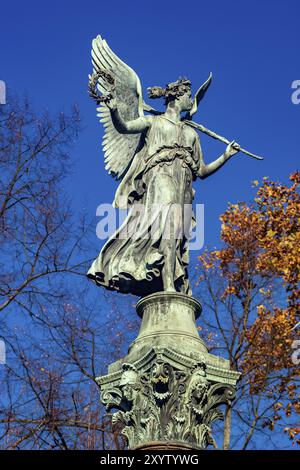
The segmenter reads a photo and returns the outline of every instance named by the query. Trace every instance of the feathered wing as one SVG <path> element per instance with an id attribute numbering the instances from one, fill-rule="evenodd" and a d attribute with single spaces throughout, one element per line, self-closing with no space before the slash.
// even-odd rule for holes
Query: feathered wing
<path id="1" fill-rule="evenodd" d="M 211 72 L 208 78 L 198 89 L 194 97 L 193 104 L 191 111 L 187 114 L 186 119 L 191 119 L 192 117 L 197 111 L 200 100 L 201 101 L 209 87 L 211 83 L 212 79 L 212 74 Z"/>
<path id="2" fill-rule="evenodd" d="M 92 61 L 94 74 L 104 70 L 109 72 L 114 79 L 114 93 L 117 100 L 119 113 L 126 122 L 137 118 L 143 115 L 143 103 L 141 85 L 139 78 L 136 73 L 115 54 L 109 47 L 105 40 L 104 41 L 99 34 L 92 42 Z M 97 109 L 100 120 L 103 123 L 105 131 L 102 143 L 106 165 L 108 172 L 118 179 L 122 178 L 126 172 L 139 146 L 141 134 L 122 134 L 117 131 L 112 121 L 109 108 L 102 102 Z M 97 85 L 98 89 L 102 94 L 106 94 L 110 92 L 108 83 L 100 76 Z"/>

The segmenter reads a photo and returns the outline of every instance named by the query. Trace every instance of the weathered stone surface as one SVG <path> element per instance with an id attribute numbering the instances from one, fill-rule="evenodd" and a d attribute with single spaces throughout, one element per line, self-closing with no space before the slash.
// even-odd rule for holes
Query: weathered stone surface
<path id="1" fill-rule="evenodd" d="M 192 369 L 178 369 L 165 360 L 163 350 L 155 353 L 155 359 L 151 361 L 150 369 L 145 373 L 141 374 L 135 366 L 130 364 L 123 364 L 121 377 L 118 385 L 103 390 L 102 401 L 106 406 L 108 411 L 114 408 L 119 410 L 113 417 L 113 421 L 127 438 L 130 448 L 134 448 L 150 441 L 167 441 L 190 444 L 194 448 L 204 448 L 213 443 L 211 433 L 211 425 L 215 420 L 224 418 L 217 406 L 231 401 L 234 397 L 234 388 L 230 385 L 217 383 L 213 384 L 207 380 L 205 363 L 196 363 Z"/>
<path id="2" fill-rule="evenodd" d="M 109 374 L 98 379 L 102 394 L 102 401 L 108 410 L 118 410 L 113 417 L 114 424 L 127 438 L 129 448 L 150 446 L 152 442 L 177 446 L 189 446 L 193 448 L 205 448 L 212 443 L 211 426 L 214 421 L 223 418 L 219 405 L 229 403 L 234 397 L 234 386 L 240 374 L 229 369 L 228 361 L 208 353 L 206 346 L 199 336 L 194 319 L 201 313 L 201 306 L 194 298 L 177 293 L 160 292 L 142 299 L 137 305 L 137 312 L 143 319 L 138 337 L 130 346 L 128 355 L 110 366 Z"/>
<path id="3" fill-rule="evenodd" d="M 160 292 L 148 296 L 142 299 L 137 303 L 136 307 L 138 315 L 142 318 L 142 322 L 139 334 L 135 341 L 131 345 L 129 349 L 130 361 L 135 356 L 139 358 L 142 352 L 152 347 L 158 346 L 168 347 L 188 354 L 193 351 L 207 353 L 207 349 L 204 343 L 200 338 L 196 327 L 195 320 L 200 316 L 202 308 L 199 302 L 192 297 L 174 292 Z"/>

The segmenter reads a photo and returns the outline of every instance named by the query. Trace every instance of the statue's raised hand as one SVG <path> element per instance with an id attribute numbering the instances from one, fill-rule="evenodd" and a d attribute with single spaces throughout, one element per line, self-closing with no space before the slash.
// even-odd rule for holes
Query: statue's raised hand
<path id="1" fill-rule="evenodd" d="M 224 154 L 225 158 L 227 159 L 231 157 L 240 151 L 240 145 L 235 142 L 235 140 L 234 140 L 228 144 Z"/>
<path id="2" fill-rule="evenodd" d="M 104 96 L 104 100 L 103 100 L 107 107 L 112 111 L 116 110 L 117 108 L 117 101 L 115 97 L 113 95 L 109 94 L 106 96 Z"/>

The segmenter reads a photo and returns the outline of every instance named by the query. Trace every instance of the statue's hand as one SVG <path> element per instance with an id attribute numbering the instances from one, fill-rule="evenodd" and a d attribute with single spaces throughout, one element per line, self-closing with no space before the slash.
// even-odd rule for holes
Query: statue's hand
<path id="1" fill-rule="evenodd" d="M 226 159 L 230 158 L 230 157 L 239 152 L 240 148 L 240 145 L 235 142 L 235 140 L 233 140 L 227 147 L 225 151 L 224 155 Z"/>
<path id="2" fill-rule="evenodd" d="M 112 111 L 116 110 L 117 108 L 117 101 L 115 97 L 111 94 L 110 93 L 103 98 L 105 98 L 104 101 L 107 107 Z"/>

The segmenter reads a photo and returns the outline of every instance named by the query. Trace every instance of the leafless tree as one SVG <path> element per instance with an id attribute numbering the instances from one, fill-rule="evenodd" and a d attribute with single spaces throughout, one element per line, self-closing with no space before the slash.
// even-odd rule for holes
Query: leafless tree
<path id="1" fill-rule="evenodd" d="M 69 115 L 61 113 L 52 118 L 48 113 L 36 114 L 26 99 L 10 98 L 7 105 L 0 107 L 0 152 L 1 172 L 0 195 L 0 244 L 1 248 L 0 277 L 0 336 L 5 340 L 7 352 L 7 365 L 0 368 L 0 448 L 5 449 L 84 449 L 117 448 L 124 446 L 124 440 L 111 426 L 111 419 L 100 406 L 96 376 L 106 372 L 107 365 L 124 350 L 125 336 L 134 323 L 117 313 L 113 297 L 89 285 L 85 275 L 92 253 L 91 223 L 73 213 L 63 188 L 63 182 L 70 169 L 70 151 L 80 129 L 79 113 L 75 106 Z"/>

